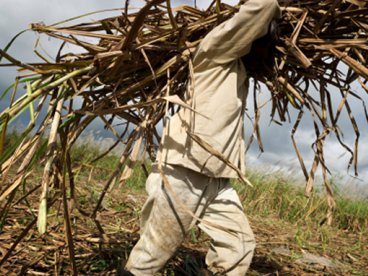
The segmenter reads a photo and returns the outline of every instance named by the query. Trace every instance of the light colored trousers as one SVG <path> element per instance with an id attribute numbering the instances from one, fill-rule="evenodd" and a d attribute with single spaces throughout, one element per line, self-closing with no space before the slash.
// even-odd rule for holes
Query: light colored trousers
<path id="1" fill-rule="evenodd" d="M 183 167 L 166 165 L 163 169 L 172 189 L 165 187 L 159 172 L 154 169 L 147 179 L 146 187 L 149 197 L 143 207 L 141 218 L 141 235 L 140 239 L 133 249 L 125 268 L 136 276 L 152 275 L 164 266 L 167 261 L 181 244 L 187 232 L 194 224 L 198 223 L 199 227 L 210 236 L 212 241 L 206 257 L 206 264 L 213 273 L 238 276 L 245 275 L 252 259 L 255 246 L 255 239 L 236 192 L 231 186 L 228 179 L 220 178 L 212 178 Z M 201 220 L 193 218 L 193 213 Z"/>

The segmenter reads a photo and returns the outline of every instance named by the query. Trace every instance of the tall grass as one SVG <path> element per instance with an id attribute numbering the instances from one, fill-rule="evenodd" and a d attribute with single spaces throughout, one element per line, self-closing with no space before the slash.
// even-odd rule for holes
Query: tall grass
<path id="1" fill-rule="evenodd" d="M 323 191 L 316 190 L 310 198 L 306 198 L 304 194 L 304 188 L 295 179 L 280 172 L 271 173 L 267 173 L 255 169 L 247 171 L 247 177 L 255 187 L 250 187 L 243 184 L 238 181 L 233 181 L 233 185 L 238 192 L 247 213 L 248 214 L 266 217 L 273 216 L 286 221 L 300 225 L 307 224 L 321 225 L 325 223 L 325 217 L 328 207 Z M 334 212 L 333 226 L 342 229 L 350 230 L 358 232 L 364 232 L 368 230 L 368 200 L 358 200 L 340 195 L 336 192 L 336 202 L 337 206 Z M 114 155 L 108 155 L 94 163 L 90 163 L 95 157 L 101 153 L 99 146 L 94 145 L 92 139 L 88 139 L 89 142 L 75 145 L 72 154 L 73 160 L 86 165 L 90 164 L 98 172 L 97 177 L 102 180 L 108 176 L 108 172 L 110 168 L 115 168 L 118 161 L 118 157 Z M 132 177 L 127 180 L 121 188 L 129 191 L 140 192 L 144 193 L 146 174 L 140 165 L 136 165 L 134 169 Z M 146 161 L 146 169 L 150 172 L 150 162 Z"/>
<path id="2" fill-rule="evenodd" d="M 316 190 L 314 194 L 309 198 L 305 198 L 303 187 L 295 183 L 296 181 L 291 177 L 279 172 L 267 174 L 259 170 L 249 170 L 246 175 L 255 187 L 246 186 L 237 181 L 233 181 L 233 185 L 238 192 L 244 206 L 247 214 L 256 216 L 267 217 L 273 216 L 286 221 L 297 224 L 311 224 L 320 225 L 325 222 L 325 216 L 328 206 L 322 191 Z M 109 175 L 112 169 L 115 168 L 120 159 L 117 156 L 110 154 L 94 162 L 91 161 L 103 152 L 97 143 L 93 143 L 93 139 L 88 139 L 88 142 L 77 144 L 73 146 L 72 155 L 72 161 L 80 165 L 76 172 L 76 178 L 80 176 L 86 178 L 92 174 L 94 179 L 104 181 Z M 337 206 L 334 212 L 333 226 L 341 229 L 345 229 L 360 232 L 364 232 L 368 230 L 368 200 L 358 200 L 349 198 L 342 195 L 337 195 L 336 200 Z M 132 177 L 127 180 L 120 188 L 127 192 L 131 191 L 144 193 L 146 173 L 140 165 L 136 165 L 134 169 Z M 14 131 L 6 140 L 8 145 L 15 141 L 18 134 Z M 146 169 L 150 172 L 150 162 L 146 162 Z"/>
<path id="3" fill-rule="evenodd" d="M 304 197 L 304 188 L 296 184 L 292 178 L 281 173 L 263 174 L 256 170 L 248 172 L 248 177 L 255 187 L 244 186 L 235 180 L 233 184 L 237 190 L 248 214 L 263 216 L 275 216 L 286 221 L 299 224 L 324 224 L 325 220 L 325 216 L 328 206 L 322 193 L 317 191 L 309 198 Z M 337 206 L 334 212 L 334 218 L 333 225 L 338 228 L 362 232 L 368 230 L 368 200 L 355 200 L 341 195 L 337 195 L 336 200 Z"/>

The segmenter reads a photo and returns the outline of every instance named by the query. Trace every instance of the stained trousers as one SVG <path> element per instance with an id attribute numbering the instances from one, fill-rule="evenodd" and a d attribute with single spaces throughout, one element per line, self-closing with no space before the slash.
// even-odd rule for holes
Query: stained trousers
<path id="1" fill-rule="evenodd" d="M 141 217 L 141 237 L 133 249 L 126 265 L 126 270 L 137 276 L 152 275 L 163 267 L 183 241 L 188 230 L 197 223 L 199 227 L 211 237 L 211 243 L 206 258 L 206 263 L 210 271 L 223 275 L 238 276 L 245 275 L 252 259 L 255 246 L 255 239 L 236 192 L 229 183 L 229 179 L 219 178 L 213 178 L 180 166 L 164 165 L 163 172 L 170 185 L 165 184 L 158 169 L 153 169 L 146 182 L 146 189 L 149 196 L 142 210 Z"/>

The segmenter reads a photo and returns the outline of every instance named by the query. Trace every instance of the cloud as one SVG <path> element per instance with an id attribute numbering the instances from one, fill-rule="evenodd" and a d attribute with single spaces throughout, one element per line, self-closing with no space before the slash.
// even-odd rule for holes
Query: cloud
<path id="1" fill-rule="evenodd" d="M 283 170 L 297 172 L 301 177 L 300 165 L 291 140 L 291 133 L 294 122 L 286 122 L 281 126 L 270 122 L 271 105 L 267 104 L 262 110 L 261 117 L 261 136 L 265 152 L 260 154 L 256 141 L 248 153 L 247 160 L 249 166 L 253 165 L 262 166 L 276 170 L 282 168 Z M 326 163 L 333 176 L 343 177 L 343 182 L 348 182 L 353 179 L 354 173 L 352 166 L 347 172 L 349 161 L 351 156 L 347 150 L 341 146 L 333 134 L 326 139 L 324 150 Z M 368 176 L 368 159 L 365 153 L 368 152 L 368 130 L 361 101 L 352 97 L 349 100 L 353 114 L 360 128 L 360 132 L 358 162 L 358 169 L 359 177 L 353 181 L 367 184 Z M 312 120 L 310 115 L 306 111 L 295 135 L 295 140 L 304 160 L 308 171 L 310 170 L 314 156 L 313 143 L 316 139 Z M 352 150 L 354 149 L 355 135 L 351 122 L 345 109 L 341 113 L 341 117 L 339 121 L 339 125 L 344 134 L 343 140 Z M 333 105 L 335 109 L 339 105 L 341 98 L 339 91 L 335 91 L 331 89 L 331 96 L 333 100 Z M 249 114 L 253 114 L 253 94 L 251 89 L 250 91 L 247 103 Z M 245 132 L 248 137 L 253 129 L 250 121 L 246 119 L 245 124 Z M 259 103 L 263 103 L 267 101 L 268 93 L 261 92 L 259 99 Z M 291 119 L 295 120 L 297 113 L 297 112 L 290 109 Z M 367 103 L 368 101 L 368 96 L 358 92 Z"/>

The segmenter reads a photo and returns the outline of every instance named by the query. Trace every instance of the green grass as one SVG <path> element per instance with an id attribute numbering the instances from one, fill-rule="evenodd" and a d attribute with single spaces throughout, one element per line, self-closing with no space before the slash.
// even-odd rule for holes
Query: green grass
<path id="1" fill-rule="evenodd" d="M 293 179 L 280 173 L 266 174 L 256 170 L 251 170 L 247 172 L 247 176 L 254 186 L 254 187 L 245 186 L 237 181 L 233 181 L 233 185 L 238 192 L 243 203 L 247 214 L 255 215 L 263 217 L 273 216 L 292 223 L 301 224 L 309 224 L 318 225 L 324 222 L 325 217 L 328 207 L 323 192 L 316 191 L 310 198 L 305 198 L 303 187 L 296 185 Z M 110 153 L 95 162 L 90 162 L 103 152 L 96 146 L 90 142 L 73 145 L 71 153 L 71 158 L 74 165 L 78 167 L 75 172 L 75 177 L 84 179 L 93 175 L 93 180 L 104 182 L 111 174 L 115 169 L 119 161 L 119 157 Z M 356 200 L 341 196 L 336 190 L 337 195 L 335 198 L 337 206 L 334 215 L 333 226 L 342 229 L 364 232 L 368 230 L 368 200 Z M 125 190 L 129 190 L 137 192 L 143 192 L 145 185 L 146 175 L 140 164 L 134 167 L 133 175 L 121 187 Z M 10 145 L 20 137 L 15 130 L 6 138 L 6 144 Z M 150 172 L 150 162 L 145 162 L 146 169 Z M 41 166 L 36 166 L 36 171 L 42 171 Z M 93 198 L 89 197 L 84 199 L 86 203 Z M 89 195 L 97 198 L 97 194 L 93 195 Z"/>
<path id="2" fill-rule="evenodd" d="M 323 191 L 316 191 L 310 198 L 306 198 L 304 194 L 304 188 L 295 184 L 293 179 L 280 173 L 265 174 L 256 170 L 247 172 L 247 176 L 254 186 L 254 187 L 245 186 L 237 181 L 233 181 L 233 185 L 239 194 L 245 208 L 247 214 L 265 217 L 272 216 L 299 225 L 314 225 L 318 226 L 324 223 L 328 207 Z M 334 212 L 333 226 L 339 229 L 351 230 L 357 232 L 364 232 L 368 230 L 368 200 L 356 200 L 338 195 L 335 198 L 337 206 Z M 140 165 L 136 165 L 134 169 L 132 177 L 127 180 L 122 188 L 127 191 L 144 192 L 146 175 Z M 74 161 L 87 163 L 100 153 L 97 148 L 92 148 L 88 145 L 75 146 L 73 150 Z M 100 168 L 98 178 L 106 178 L 110 171 L 107 169 L 114 169 L 118 162 L 118 158 L 113 155 L 109 155 L 91 165 Z M 150 169 L 150 162 L 145 162 L 148 172 Z"/>
<path id="3" fill-rule="evenodd" d="M 299 224 L 312 224 L 316 225 L 323 224 L 328 207 L 324 194 L 317 191 L 309 198 L 305 197 L 303 188 L 293 183 L 293 180 L 280 173 L 275 173 L 268 176 L 256 171 L 250 171 L 247 176 L 254 186 L 254 187 L 245 186 L 237 181 L 233 183 L 241 198 L 248 214 L 258 215 L 263 217 L 274 216 L 289 222 Z M 342 229 L 357 231 L 367 231 L 368 227 L 368 201 L 351 199 L 346 197 L 336 196 L 335 198 L 337 207 L 334 212 L 333 226 Z"/>
<path id="4" fill-rule="evenodd" d="M 341 196 L 337 190 L 335 198 L 337 205 L 334 215 L 332 226 L 322 225 L 328 208 L 323 191 L 316 191 L 311 198 L 305 198 L 303 187 L 296 185 L 293 179 L 281 173 L 266 174 L 261 171 L 249 170 L 247 176 L 255 187 L 246 186 L 234 180 L 233 185 L 237 191 L 245 209 L 258 236 L 271 234 L 270 241 L 290 246 L 290 258 L 300 259 L 302 249 L 318 255 L 336 256 L 341 253 L 340 261 L 345 258 L 347 253 L 361 262 L 361 256 L 367 256 L 366 238 L 368 231 L 368 200 L 355 200 Z M 77 199 L 83 210 L 90 212 L 97 203 L 106 181 L 119 163 L 119 157 L 110 153 L 97 161 L 91 162 L 103 152 L 91 143 L 81 143 L 73 146 L 71 156 L 76 186 Z M 136 165 L 130 178 L 122 185 L 115 185 L 105 198 L 102 207 L 117 212 L 112 220 L 108 221 L 104 227 L 114 232 L 127 221 L 138 221 L 140 208 L 145 198 L 145 190 L 146 174 L 140 165 Z M 182 251 L 177 259 L 166 267 L 166 275 L 174 275 L 177 268 L 176 261 L 181 263 L 180 269 L 195 275 L 197 270 L 204 265 L 198 263 L 198 252 L 192 252 Z M 110 269 L 115 259 L 97 257 L 91 261 L 90 272 L 99 273 Z M 197 240 L 198 229 L 193 228 L 188 235 L 188 239 L 192 246 L 203 246 L 202 242 Z M 37 163 L 34 167 L 34 177 L 28 181 L 39 183 L 43 170 L 43 164 Z M 263 262 L 262 256 L 274 256 L 270 246 L 268 253 L 258 252 L 259 262 Z M 85 219 L 86 226 L 94 229 L 94 224 L 89 220 Z M 267 246 L 268 238 L 264 237 L 262 241 L 265 245 L 262 250 Z M 150 172 L 150 162 L 146 162 L 145 166 Z M 15 140 L 10 137 L 6 140 L 10 143 Z M 273 234 L 282 234 L 275 238 Z M 266 229 L 266 233 L 262 233 L 262 229 Z M 283 240 L 282 235 L 288 236 Z M 26 190 L 30 189 L 27 184 Z M 283 257 L 278 256 L 280 261 Z M 261 241 L 259 247 L 263 246 Z M 23 224 L 23 221 L 17 222 Z"/>

